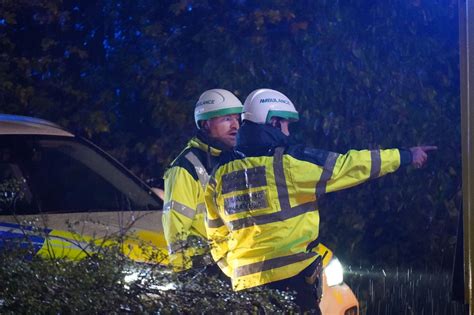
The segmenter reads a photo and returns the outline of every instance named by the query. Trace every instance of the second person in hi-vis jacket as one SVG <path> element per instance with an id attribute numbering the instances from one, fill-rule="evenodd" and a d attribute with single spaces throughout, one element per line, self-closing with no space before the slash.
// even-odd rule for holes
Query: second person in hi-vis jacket
<path id="1" fill-rule="evenodd" d="M 348 188 L 395 171 L 401 166 L 412 164 L 419 168 L 426 162 L 427 156 L 425 152 L 437 147 L 414 147 L 408 150 L 395 149 L 350 151 L 344 154 L 289 144 L 289 123 L 299 120 L 299 115 L 290 99 L 280 92 L 269 89 L 259 89 L 252 92 L 245 101 L 242 117 L 243 123 L 239 131 L 235 150 L 230 154 L 223 155 L 220 164 L 215 170 L 206 189 L 207 222 L 206 227 L 212 244 L 211 251 L 214 259 L 219 262 L 219 267 L 231 278 L 233 287 L 236 291 L 264 285 L 274 289 L 296 291 L 296 303 L 305 311 L 319 312 L 319 291 L 314 286 L 319 280 L 318 254 L 313 250 L 317 243 L 319 224 L 318 199 L 324 194 Z"/>

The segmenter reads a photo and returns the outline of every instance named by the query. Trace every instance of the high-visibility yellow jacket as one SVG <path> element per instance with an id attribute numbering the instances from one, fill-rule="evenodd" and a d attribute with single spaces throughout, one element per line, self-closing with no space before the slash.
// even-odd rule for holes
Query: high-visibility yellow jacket
<path id="1" fill-rule="evenodd" d="M 204 221 L 205 219 L 204 188 L 208 180 L 208 174 L 217 162 L 221 150 L 207 144 L 205 138 L 201 133 L 191 139 L 185 148 L 171 164 L 164 176 L 165 192 L 162 222 L 163 222 L 164 233 L 168 246 L 170 264 L 175 271 L 190 269 L 193 265 L 193 259 L 198 257 L 209 251 Z"/>
<path id="2" fill-rule="evenodd" d="M 319 227 L 318 199 L 324 194 L 353 186 L 397 170 L 401 164 L 399 149 L 350 151 L 345 154 L 341 154 L 297 146 L 288 146 L 285 137 L 280 131 L 270 126 L 262 125 L 252 125 L 248 129 L 244 123 L 239 132 L 237 150 L 242 152 L 235 152 L 222 160 L 220 165 L 213 174 L 206 189 L 207 227 L 213 257 L 222 269 L 232 280 L 234 290 L 241 290 L 292 277 L 298 274 L 316 259 L 317 254 L 311 250 L 307 251 L 309 243 L 317 239 Z M 282 134 L 274 136 L 275 130 Z"/>

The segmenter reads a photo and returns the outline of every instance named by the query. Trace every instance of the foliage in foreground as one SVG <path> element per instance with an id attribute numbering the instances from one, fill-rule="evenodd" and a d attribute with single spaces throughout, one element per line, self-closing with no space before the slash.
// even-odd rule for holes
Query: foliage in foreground
<path id="1" fill-rule="evenodd" d="M 160 178 L 169 162 L 178 154 L 195 129 L 192 113 L 195 102 L 204 89 L 220 87 L 233 91 L 242 101 L 254 88 L 269 87 L 280 90 L 290 97 L 302 115 L 292 134 L 300 141 L 312 146 L 342 153 L 349 149 L 407 147 L 419 144 L 431 144 L 440 146 L 424 170 L 413 172 L 409 169 L 351 190 L 328 196 L 326 203 L 321 203 L 321 238 L 342 258 L 355 264 L 392 266 L 407 265 L 419 268 L 429 266 L 436 270 L 450 268 L 461 206 L 461 143 L 459 95 L 458 0 L 408 1 L 310 1 L 268 0 L 202 1 L 190 0 L 140 1 L 106 0 L 95 1 L 3 0 L 0 4 L 0 103 L 2 112 L 35 116 L 51 120 L 98 143 L 143 178 Z"/>
<path id="2" fill-rule="evenodd" d="M 127 313 L 144 314 L 151 313 L 168 314 L 224 312 L 234 312 L 246 314 L 259 312 L 272 314 L 276 312 L 291 312 L 294 308 L 291 296 L 276 291 L 256 289 L 243 292 L 233 292 L 227 283 L 215 276 L 205 276 L 201 271 L 177 275 L 158 265 L 147 265 L 133 262 L 119 252 L 118 248 L 110 247 L 102 250 L 101 254 L 91 255 L 81 261 L 73 261 L 65 259 L 44 259 L 33 255 L 30 250 L 0 252 L 0 284 L 0 313 L 5 314 L 60 314 L 81 313 L 96 314 Z"/>

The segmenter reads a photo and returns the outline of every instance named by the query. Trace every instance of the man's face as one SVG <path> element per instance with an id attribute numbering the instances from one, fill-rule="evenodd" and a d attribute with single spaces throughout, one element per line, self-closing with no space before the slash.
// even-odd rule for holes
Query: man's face
<path id="1" fill-rule="evenodd" d="M 230 114 L 222 116 L 215 117 L 203 122 L 202 127 L 207 131 L 209 136 L 219 141 L 229 148 L 229 149 L 234 147 L 236 143 L 236 138 L 237 132 L 240 126 L 240 114 Z"/>

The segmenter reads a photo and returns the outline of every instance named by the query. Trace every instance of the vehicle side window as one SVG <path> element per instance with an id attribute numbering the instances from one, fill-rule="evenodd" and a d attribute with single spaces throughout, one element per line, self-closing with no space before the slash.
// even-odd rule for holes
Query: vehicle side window
<path id="1" fill-rule="evenodd" d="M 73 139 L 54 137 L 11 136 L 7 141 L 5 137 L 0 138 L 0 214 L 22 214 L 105 211 L 142 210 L 161 209 L 161 205 L 142 187 L 128 174 L 124 172 L 94 148 Z"/>
<path id="2" fill-rule="evenodd" d="M 28 210 L 27 212 L 34 208 L 31 191 L 30 191 L 25 179 L 18 165 L 13 163 L 0 163 L 0 214 L 12 212 L 10 210 L 15 208 Z"/>

